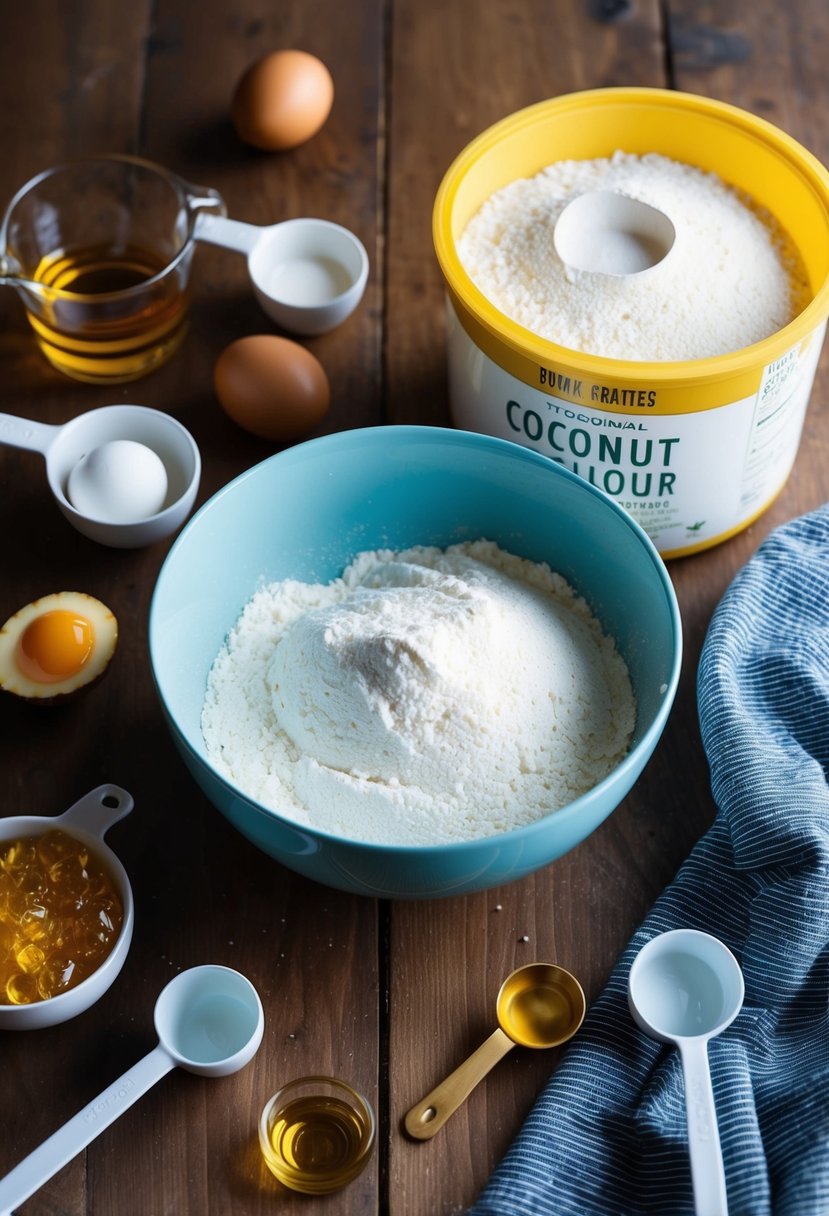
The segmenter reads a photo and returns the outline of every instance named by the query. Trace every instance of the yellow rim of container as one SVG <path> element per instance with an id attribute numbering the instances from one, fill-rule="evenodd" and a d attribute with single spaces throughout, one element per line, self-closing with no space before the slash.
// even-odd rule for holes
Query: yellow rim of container
<path id="1" fill-rule="evenodd" d="M 724 404 L 757 391 L 761 369 L 810 337 L 829 314 L 829 172 L 813 154 L 774 125 L 735 106 L 692 94 L 652 88 L 605 88 L 569 94 L 534 104 L 496 123 L 476 137 L 453 161 L 438 188 L 433 211 L 433 239 L 438 261 L 461 324 L 478 347 L 504 369 L 530 385 L 538 385 L 538 367 L 575 368 L 597 382 L 639 387 L 645 382 L 658 390 L 659 413 L 690 412 Z M 459 219 L 457 213 L 458 196 L 468 175 L 486 155 L 548 118 L 621 105 L 642 107 L 643 115 L 658 109 L 697 115 L 720 122 L 749 143 L 760 143 L 765 153 L 772 153 L 801 179 L 824 216 L 825 268 L 818 286 L 812 278 L 813 297 L 805 309 L 787 325 L 766 339 L 731 353 L 698 360 L 655 362 L 618 360 L 579 352 L 535 335 L 498 310 L 468 276 L 457 253 L 455 241 L 475 208 Z M 540 158 L 538 168 L 506 178 L 504 183 L 538 171 L 548 162 Z M 797 240 L 789 231 L 808 267 L 802 244 L 811 234 L 807 233 Z M 581 159 L 613 152 L 586 154 Z"/>

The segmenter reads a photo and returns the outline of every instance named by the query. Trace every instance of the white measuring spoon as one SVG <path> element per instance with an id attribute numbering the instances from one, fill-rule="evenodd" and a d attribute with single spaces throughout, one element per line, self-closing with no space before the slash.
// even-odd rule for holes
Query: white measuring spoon
<path id="1" fill-rule="evenodd" d="M 728 1209 L 722 1156 L 708 1058 L 708 1041 L 723 1032 L 738 1015 L 744 1000 L 744 981 L 739 965 L 727 947 L 715 937 L 698 930 L 681 929 L 663 933 L 647 943 L 635 958 L 628 979 L 628 1004 L 634 1020 L 647 1035 L 679 1047 L 684 1077 L 691 1171 L 697 1216 L 727 1216 Z"/>
<path id="2" fill-rule="evenodd" d="M 0 1181 L 0 1216 L 8 1216 L 174 1067 L 181 1067 L 200 1076 L 219 1077 L 237 1072 L 253 1058 L 263 1037 L 264 1017 L 258 993 L 247 978 L 230 968 L 207 964 L 180 973 L 161 992 L 155 1006 L 154 1021 L 159 1040 L 157 1047 L 52 1135 Z"/>
<path id="3" fill-rule="evenodd" d="M 248 271 L 257 300 L 267 315 L 279 325 L 296 334 L 309 336 L 324 333 L 336 327 L 352 313 L 362 297 L 368 277 L 369 262 L 365 248 L 354 234 L 342 226 L 317 218 L 298 218 L 262 227 L 200 211 L 195 220 L 194 239 L 227 248 L 246 255 Z"/>
<path id="4" fill-rule="evenodd" d="M 568 270 L 603 274 L 620 278 L 641 274 L 662 262 L 672 249 L 676 238 L 675 227 L 668 215 L 647 203 L 614 191 L 594 190 L 578 195 L 564 207 L 554 227 L 553 240 L 556 251 Z"/>
<path id="5" fill-rule="evenodd" d="M 37 452 L 45 458 L 48 484 L 60 511 L 78 531 L 97 542 L 114 548 L 136 548 L 150 544 L 171 534 L 179 528 L 192 508 L 197 493 L 201 470 L 200 453 L 193 437 L 177 420 L 164 412 L 140 406 L 124 404 L 88 410 L 62 426 L 50 425 L 0 413 L 0 444 Z M 167 496 L 159 512 L 136 522 L 114 522 L 84 514 L 76 509 L 67 496 L 67 484 L 70 473 L 82 458 L 107 441 L 128 439 L 152 449 L 161 459 L 167 474 Z"/>

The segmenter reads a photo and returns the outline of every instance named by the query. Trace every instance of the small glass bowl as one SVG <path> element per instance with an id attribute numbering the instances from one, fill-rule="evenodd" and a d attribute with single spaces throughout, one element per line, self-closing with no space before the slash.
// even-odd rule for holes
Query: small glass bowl
<path id="1" fill-rule="evenodd" d="M 370 1102 L 344 1082 L 327 1076 L 311 1076 L 293 1080 L 275 1093 L 264 1106 L 259 1123 L 259 1142 L 265 1162 L 277 1179 L 290 1189 L 307 1194 L 326 1194 L 340 1189 L 355 1179 L 368 1163 L 375 1140 L 375 1118 Z"/>

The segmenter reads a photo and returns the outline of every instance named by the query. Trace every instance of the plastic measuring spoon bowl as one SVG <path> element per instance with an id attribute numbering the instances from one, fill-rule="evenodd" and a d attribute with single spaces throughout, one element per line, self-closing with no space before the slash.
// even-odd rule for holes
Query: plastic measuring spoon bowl
<path id="1" fill-rule="evenodd" d="M 720 940 L 702 931 L 682 929 L 659 934 L 644 946 L 633 962 L 628 979 L 628 1003 L 633 1018 L 644 1033 L 660 1041 L 675 1044 L 680 1050 L 684 1078 L 691 1170 L 697 1216 L 728 1216 L 725 1178 L 707 1050 L 708 1041 L 723 1032 L 738 1015 L 744 1000 L 744 980 L 737 960 Z"/>
<path id="2" fill-rule="evenodd" d="M 121 404 L 94 409 L 82 414 L 62 426 L 53 426 L 0 413 L 0 443 L 39 453 L 45 458 L 48 484 L 60 511 L 77 530 L 94 541 L 113 548 L 138 548 L 154 543 L 178 530 L 193 507 L 201 476 L 201 458 L 195 440 L 181 423 L 164 412 L 137 405 Z M 77 510 L 67 495 L 68 476 L 82 458 L 108 442 L 120 439 L 132 440 L 152 450 L 162 460 L 167 476 L 167 495 L 159 511 L 135 522 L 115 522 L 102 518 L 94 518 Z"/>
<path id="3" fill-rule="evenodd" d="M 304 217 L 262 227 L 203 212 L 196 219 L 195 238 L 246 254 L 249 275 L 255 295 L 264 312 L 281 327 L 298 335 L 310 336 L 327 332 L 339 325 L 354 311 L 363 295 L 368 277 L 369 261 L 365 248 L 356 236 L 346 228 L 326 220 Z"/>
<path id="4" fill-rule="evenodd" d="M 668 215 L 647 203 L 615 191 L 595 190 L 578 195 L 564 207 L 554 227 L 553 240 L 556 251 L 567 269 L 572 272 L 597 273 L 621 278 L 640 274 L 653 268 L 665 259 L 673 247 L 676 237 L 675 227 Z"/>
<path id="5" fill-rule="evenodd" d="M 515 1045 L 539 1049 L 556 1047 L 570 1039 L 581 1026 L 586 1010 L 586 999 L 580 984 L 570 972 L 554 964 L 534 963 L 520 968 L 510 974 L 500 988 L 496 1002 L 499 1026 L 469 1058 L 407 1113 L 404 1119 L 405 1130 L 414 1139 L 425 1140 L 434 1136 L 492 1067 Z"/>
<path id="6" fill-rule="evenodd" d="M 156 1030 L 161 1044 L 182 1068 L 202 1076 L 225 1076 L 240 1070 L 252 1059 L 260 1044 L 264 1028 L 264 1017 L 258 994 L 247 979 L 230 968 L 206 965 L 183 972 L 167 985 L 158 998 L 154 1016 Z"/>
<path id="7" fill-rule="evenodd" d="M 240 973 L 222 966 L 205 965 L 182 972 L 165 987 L 156 1001 L 155 1023 L 160 1042 L 156 1048 L 71 1119 L 0 1180 L 0 1216 L 7 1216 L 177 1065 L 205 1077 L 225 1076 L 240 1070 L 254 1057 L 263 1037 L 264 1017 L 260 999 L 252 984 Z"/>

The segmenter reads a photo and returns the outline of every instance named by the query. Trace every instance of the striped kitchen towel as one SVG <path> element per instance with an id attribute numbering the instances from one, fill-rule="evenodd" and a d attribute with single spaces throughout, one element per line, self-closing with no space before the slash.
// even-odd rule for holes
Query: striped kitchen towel
<path id="1" fill-rule="evenodd" d="M 734 1024 L 709 1047 L 731 1216 L 829 1216 L 829 664 L 829 504 L 772 532 L 734 581 L 714 614 L 701 655 L 698 682 L 699 716 L 718 815 L 634 936 L 518 1136 L 471 1211 L 477 1216 L 684 1216 L 693 1212 L 681 1068 L 678 1051 L 649 1040 L 634 1026 L 626 1005 L 627 974 L 635 954 L 656 933 L 685 926 L 710 932 L 725 941 L 741 963 L 746 983 L 746 1004 Z"/>

